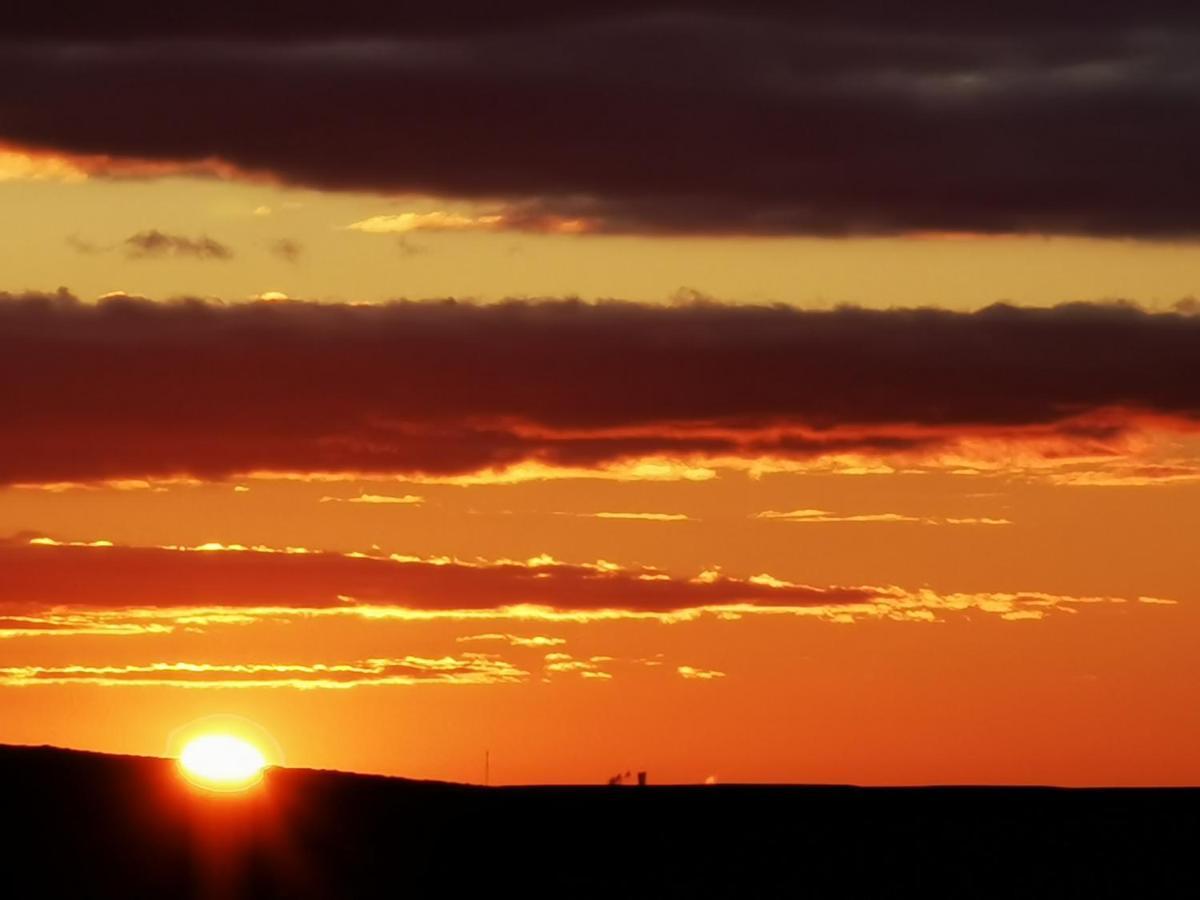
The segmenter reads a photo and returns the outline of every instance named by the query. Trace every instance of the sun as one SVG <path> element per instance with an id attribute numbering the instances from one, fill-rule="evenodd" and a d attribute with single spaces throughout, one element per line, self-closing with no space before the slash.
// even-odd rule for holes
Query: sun
<path id="1" fill-rule="evenodd" d="M 267 762 L 263 753 L 251 743 L 229 734 L 207 734 L 190 740 L 183 748 L 179 758 L 180 768 L 187 779 L 198 786 L 214 791 L 238 791 L 247 789 L 260 781 Z"/>

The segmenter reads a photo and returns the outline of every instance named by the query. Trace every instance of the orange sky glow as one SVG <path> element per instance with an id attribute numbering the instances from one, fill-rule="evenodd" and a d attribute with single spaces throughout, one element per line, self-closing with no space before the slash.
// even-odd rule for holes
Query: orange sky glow
<path id="1" fill-rule="evenodd" d="M 159 124 L 146 91 L 162 64 L 156 38 L 126 46 L 119 35 L 42 58 L 25 49 L 0 66 L 32 65 L 43 95 L 35 104 L 0 86 L 0 506 L 0 741 L 178 756 L 179 728 L 225 716 L 270 735 L 269 763 L 468 781 L 493 783 L 604 783 L 614 772 L 648 771 L 653 782 L 989 783 L 1179 785 L 1200 783 L 1200 565 L 1200 268 L 1193 209 L 1142 167 L 1122 190 L 1052 155 L 1017 172 L 979 136 L 1011 133 L 1026 78 L 1052 86 L 1085 130 L 1083 104 L 1109 84 L 1023 57 L 971 83 L 851 59 L 810 98 L 802 70 L 731 61 L 701 17 L 628 26 L 685 30 L 700 60 L 710 50 L 738 91 L 693 94 L 633 55 L 625 75 L 586 61 L 626 32 L 602 30 L 595 52 L 564 24 L 562 59 L 527 60 L 521 22 L 498 33 L 383 38 L 354 55 L 355 41 L 163 41 L 187 62 L 165 75 L 187 122 Z M 947 152 L 970 164 L 960 183 L 907 144 L 933 108 L 947 118 Z M 303 78 L 325 78 L 311 112 L 254 124 Z M 387 101 L 390 120 L 424 122 L 411 136 L 357 129 L 366 103 Z M 254 96 L 222 106 L 208 79 L 250 79 Z M 620 103 L 645 150 L 596 125 Z M 828 153 L 788 123 L 828 115 Z M 111 122 L 90 112 L 104 90 L 124 97 Z M 874 162 L 861 155 L 875 128 L 894 144 Z M 551 110 L 566 124 L 550 135 L 527 110 Z M 845 117 L 828 112 L 826 91 L 855 98 Z M 1095 166 L 1134 166 L 1119 146 Z M 421 89 L 395 89 L 391 65 Z M 970 103 L 997 117 L 977 127 Z"/>

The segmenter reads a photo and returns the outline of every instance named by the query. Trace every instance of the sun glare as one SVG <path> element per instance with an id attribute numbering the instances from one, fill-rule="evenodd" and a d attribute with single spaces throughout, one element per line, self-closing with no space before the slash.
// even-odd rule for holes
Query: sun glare
<path id="1" fill-rule="evenodd" d="M 190 782 L 207 789 L 221 791 L 236 791 L 245 789 L 257 783 L 267 762 L 262 752 L 249 742 L 227 734 L 208 734 L 191 740 L 183 749 L 179 759 L 181 769 Z"/>

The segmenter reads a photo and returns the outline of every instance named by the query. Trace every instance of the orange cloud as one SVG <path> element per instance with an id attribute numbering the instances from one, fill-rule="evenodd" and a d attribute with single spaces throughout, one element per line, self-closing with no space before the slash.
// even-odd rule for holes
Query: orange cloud
<path id="1" fill-rule="evenodd" d="M 47 537 L 0 545 L 0 562 L 7 576 L 0 584 L 0 609 L 24 613 L 27 608 L 86 607 L 187 606 L 336 608 L 353 598 L 355 604 L 372 606 L 405 605 L 420 610 L 482 609 L 507 606 L 543 606 L 567 610 L 625 609 L 660 612 L 717 604 L 756 602 L 784 605 L 870 601 L 873 591 L 859 588 L 821 588 L 792 584 L 771 586 L 719 576 L 702 580 L 675 579 L 649 567 L 626 569 L 609 562 L 569 564 L 545 555 L 524 560 L 465 560 L 449 557 L 325 553 L 301 547 L 266 547 L 212 542 L 193 546 L 115 547 L 106 541 L 61 543 Z"/>
<path id="2" fill-rule="evenodd" d="M 419 231 L 492 231 L 509 230 L 556 234 L 580 234 L 598 229 L 598 223 L 582 217 L 568 217 L 546 214 L 529 214 L 517 208 L 476 215 L 470 215 L 439 210 L 374 216 L 349 224 L 346 229 L 371 234 L 406 234 Z"/>
<path id="3" fill-rule="evenodd" d="M 0 180 L 48 180 L 75 183 L 94 177 L 119 179 L 176 177 L 183 176 L 233 178 L 262 183 L 278 183 L 279 179 L 264 170 L 252 171 L 234 165 L 216 156 L 207 156 L 154 159 L 137 155 L 81 153 L 3 141 L 0 145 Z"/>
<path id="4" fill-rule="evenodd" d="M 61 155 L 38 154 L 12 149 L 8 149 L 0 144 L 0 182 L 13 181 L 55 181 L 71 183 L 85 181 L 88 177 L 88 172 L 69 158 Z"/>
<path id="5" fill-rule="evenodd" d="M 38 538 L 35 542 L 0 542 L 0 637 L 161 634 L 180 628 L 207 629 L 274 621 L 343 617 L 380 623 L 425 621 L 563 623 L 633 620 L 679 623 L 709 617 L 733 621 L 746 616 L 779 615 L 811 617 L 836 624 L 880 619 L 929 623 L 962 613 L 981 612 L 1012 621 L 1041 619 L 1056 612 L 1072 613 L 1093 604 L 1128 604 L 1128 598 L 1023 592 L 944 592 L 888 586 L 807 586 L 762 573 L 748 578 L 728 577 L 713 568 L 688 579 L 647 567 L 627 568 L 604 561 L 574 565 L 545 556 L 524 560 L 473 560 L 317 552 L 301 548 L 244 547 L 215 544 L 172 548 L 116 547 L 104 542 L 64 544 Z M 507 639 L 513 646 L 550 646 L 548 640 L 488 632 L 487 638 Z M 1151 598 L 1146 604 L 1168 606 L 1169 598 Z"/>

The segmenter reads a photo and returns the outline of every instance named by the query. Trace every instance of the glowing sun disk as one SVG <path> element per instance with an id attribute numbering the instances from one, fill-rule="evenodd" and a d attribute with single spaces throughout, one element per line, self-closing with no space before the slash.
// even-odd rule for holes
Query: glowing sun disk
<path id="1" fill-rule="evenodd" d="M 249 787 L 260 779 L 266 760 L 262 753 L 250 743 L 231 735 L 211 734 L 194 739 L 183 748 L 179 762 L 186 777 L 194 783 L 213 790 L 234 791 Z"/>

